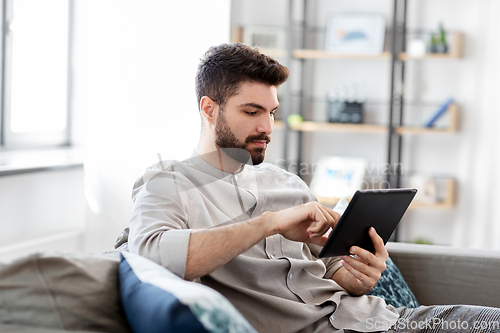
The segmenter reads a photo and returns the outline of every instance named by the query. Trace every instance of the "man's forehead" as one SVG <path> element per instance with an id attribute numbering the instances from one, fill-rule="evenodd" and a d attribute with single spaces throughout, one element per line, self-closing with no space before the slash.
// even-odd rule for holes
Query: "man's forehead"
<path id="1" fill-rule="evenodd" d="M 279 104 L 277 97 L 277 90 L 275 86 L 273 86 L 261 83 L 247 82 L 243 82 L 240 86 L 236 94 L 230 97 L 228 103 L 230 99 L 236 107 L 245 107 L 268 108 L 276 108 Z"/>
<path id="2" fill-rule="evenodd" d="M 253 81 L 244 81 L 240 83 L 238 88 L 237 93 L 241 93 L 250 90 L 260 90 L 258 89 L 265 90 L 269 89 L 273 90 L 277 90 L 276 86 L 270 85 L 265 83 Z"/>

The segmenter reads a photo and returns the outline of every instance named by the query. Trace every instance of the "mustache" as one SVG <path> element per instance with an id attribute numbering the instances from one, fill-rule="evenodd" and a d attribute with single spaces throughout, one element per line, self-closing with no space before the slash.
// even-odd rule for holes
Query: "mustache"
<path id="1" fill-rule="evenodd" d="M 249 143 L 249 142 L 258 140 L 261 141 L 265 141 L 267 145 L 271 140 L 271 138 L 270 136 L 263 133 L 261 134 L 255 135 L 251 135 L 246 138 L 245 143 Z"/>

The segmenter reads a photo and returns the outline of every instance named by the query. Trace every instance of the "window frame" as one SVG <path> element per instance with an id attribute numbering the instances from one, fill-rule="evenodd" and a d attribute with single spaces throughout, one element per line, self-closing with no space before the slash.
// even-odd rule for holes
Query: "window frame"
<path id="1" fill-rule="evenodd" d="M 71 133 L 72 115 L 72 92 L 73 72 L 72 74 L 73 60 L 74 14 L 74 0 L 68 0 L 68 32 L 67 56 L 66 101 L 66 125 L 64 130 L 51 132 L 39 133 L 34 132 L 22 133 L 13 133 L 10 129 L 11 110 L 10 107 L 11 72 L 12 46 L 12 36 L 10 28 L 13 16 L 13 0 L 2 0 L 1 12 L 0 15 L 2 22 L 0 60 L 1 64 L 0 97 L 0 151 L 10 149 L 67 146 L 72 146 Z"/>

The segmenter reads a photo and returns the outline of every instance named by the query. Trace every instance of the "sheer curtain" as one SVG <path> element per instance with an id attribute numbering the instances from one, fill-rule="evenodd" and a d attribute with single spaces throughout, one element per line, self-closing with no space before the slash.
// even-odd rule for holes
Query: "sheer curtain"
<path id="1" fill-rule="evenodd" d="M 81 135 L 85 153 L 85 193 L 87 208 L 87 228 L 85 246 L 85 251 L 98 252 L 112 249 L 114 241 L 128 222 L 132 209 L 131 192 L 134 181 L 141 176 L 146 167 L 158 161 L 157 152 L 165 159 L 180 159 L 189 155 L 196 146 L 200 128 L 200 124 L 194 88 L 194 78 L 199 60 L 208 47 L 229 41 L 230 0 L 205 1 L 201 0 L 163 1 L 82 0 L 76 2 L 75 34 L 74 113 L 75 120 L 84 123 Z"/>
<path id="2" fill-rule="evenodd" d="M 463 180 L 467 178 L 467 185 L 460 188 L 460 204 L 457 219 L 457 227 L 454 234 L 454 245 L 468 247 L 500 250 L 500 160 L 499 156 L 500 148 L 500 109 L 499 105 L 500 89 L 499 81 L 500 71 L 500 23 L 498 19 L 500 15 L 500 2 L 493 0 L 481 1 L 480 28 L 471 44 L 475 46 L 473 53 L 480 56 L 482 60 L 477 72 L 476 93 L 476 101 L 469 111 L 474 113 L 463 119 L 470 119 L 473 124 L 463 124 L 464 129 L 474 125 L 473 135 L 468 135 L 471 139 L 467 144 L 460 167 Z"/>

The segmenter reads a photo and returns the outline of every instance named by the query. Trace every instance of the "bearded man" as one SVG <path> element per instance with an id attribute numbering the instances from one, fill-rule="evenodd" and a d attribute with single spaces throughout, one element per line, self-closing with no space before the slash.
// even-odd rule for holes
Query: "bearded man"
<path id="1" fill-rule="evenodd" d="M 202 131 L 198 145 L 190 158 L 183 161 L 163 161 L 147 170 L 134 186 L 134 208 L 130 223 L 129 249 L 158 263 L 181 277 L 189 280 L 196 279 L 222 293 L 246 318 L 260 332 L 306 332 L 367 331 L 392 329 L 400 316 L 407 318 L 423 313 L 404 308 L 395 309 L 378 297 L 364 295 L 376 284 L 384 270 L 388 254 L 382 240 L 373 228 L 369 232 L 375 248 L 374 254 L 359 247 L 351 248 L 351 256 L 318 259 L 319 252 L 328 238 L 324 235 L 340 218 L 340 213 L 319 204 L 305 183 L 298 177 L 274 165 L 263 162 L 273 128 L 274 116 L 278 106 L 277 89 L 288 78 L 288 68 L 257 50 L 241 44 L 224 44 L 210 49 L 200 63 L 196 79 L 196 91 L 202 123 Z M 432 308 L 431 317 L 449 311 Z"/>

